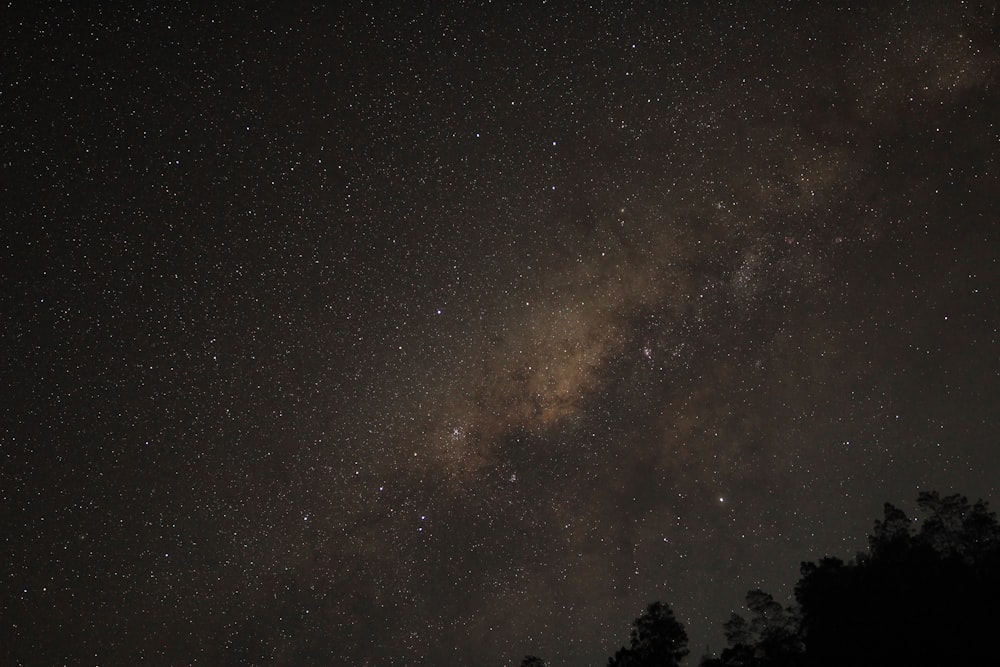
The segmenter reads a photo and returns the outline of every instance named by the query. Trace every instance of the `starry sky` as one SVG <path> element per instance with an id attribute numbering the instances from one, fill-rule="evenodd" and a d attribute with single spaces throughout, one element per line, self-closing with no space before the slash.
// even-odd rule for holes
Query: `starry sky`
<path id="1" fill-rule="evenodd" d="M 887 499 L 908 510 L 921 489 L 998 501 L 1000 470 L 1000 18 L 997 1 L 848 3 L 818 2 L 541 3 L 282 3 L 265 8 L 13 2 L 0 9 L 0 186 L 3 343 L 0 448 L 0 662 L 8 664 L 514 665 L 529 652 L 560 666 L 599 665 L 627 639 L 629 622 L 653 599 L 669 602 L 690 633 L 693 657 L 722 644 L 721 624 L 755 586 L 790 604 L 801 560 L 854 555 Z"/>

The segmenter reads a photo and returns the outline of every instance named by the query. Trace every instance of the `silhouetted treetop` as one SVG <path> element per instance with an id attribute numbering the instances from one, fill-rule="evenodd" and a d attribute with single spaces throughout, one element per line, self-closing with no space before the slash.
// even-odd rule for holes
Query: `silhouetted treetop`
<path id="1" fill-rule="evenodd" d="M 990 638 L 1000 623 L 1000 608 L 994 602 L 1000 595 L 1000 533 L 995 516 L 982 501 L 970 505 L 967 498 L 958 494 L 942 497 L 936 492 L 920 493 L 917 504 L 925 519 L 918 525 L 901 510 L 887 503 L 869 538 L 870 551 L 846 563 L 836 558 L 825 558 L 816 563 L 803 563 L 796 593 L 801 615 L 800 633 L 805 649 L 805 665 L 956 665 L 995 664 L 997 654 Z"/>
<path id="2" fill-rule="evenodd" d="M 608 667 L 674 667 L 689 653 L 687 647 L 688 637 L 681 623 L 677 621 L 669 605 L 654 601 L 642 615 L 633 622 L 629 648 L 621 647 L 608 662 Z"/>
<path id="3" fill-rule="evenodd" d="M 926 515 L 917 538 L 930 547 L 943 558 L 957 557 L 969 564 L 974 564 L 996 549 L 1000 541 L 1000 532 L 995 513 L 990 512 L 986 504 L 981 500 L 970 506 L 967 497 L 956 494 L 941 498 L 937 492 L 924 492 L 919 495 L 917 502 L 921 512 Z"/>
<path id="4" fill-rule="evenodd" d="M 797 665 L 803 649 L 799 633 L 799 619 L 796 609 L 782 607 L 772 596 L 760 590 L 752 590 L 747 593 L 746 604 L 752 615 L 749 621 L 738 614 L 733 614 L 723 627 L 728 645 L 718 658 L 704 658 L 701 663 L 703 667 L 749 667 L 761 665 Z"/>
<path id="5" fill-rule="evenodd" d="M 981 500 L 971 505 L 965 496 L 920 493 L 917 504 L 924 521 L 918 523 L 887 502 L 869 537 L 869 551 L 847 562 L 829 557 L 803 564 L 796 590 L 797 609 L 783 607 L 761 590 L 747 593 L 749 620 L 735 613 L 724 625 L 727 646 L 718 657 L 704 657 L 702 667 L 748 667 L 921 666 L 998 664 L 991 636 L 1000 623 L 1000 539 L 997 518 Z"/>
<path id="6" fill-rule="evenodd" d="M 896 665 L 913 667 L 1000 665 L 993 637 L 1000 623 L 1000 523 L 984 501 L 970 503 L 965 496 L 924 492 L 916 499 L 923 521 L 917 522 L 888 502 L 868 538 L 869 550 L 848 561 L 830 557 L 801 564 L 801 577 L 795 588 L 796 607 L 785 607 L 763 590 L 750 590 L 746 596 L 747 617 L 734 613 L 723 627 L 727 644 L 719 656 L 701 658 L 700 667 L 884 667 Z M 668 605 L 655 601 L 633 622 L 628 647 L 623 646 L 608 660 L 607 667 L 676 667 L 688 654 L 688 636 Z M 542 667 L 542 659 L 526 655 L 520 667 Z"/>
<path id="7" fill-rule="evenodd" d="M 874 558 L 891 557 L 910 548 L 911 544 L 911 528 L 910 521 L 904 512 L 887 502 L 883 507 L 883 519 L 875 522 L 873 533 L 868 538 L 870 555 Z"/>
<path id="8" fill-rule="evenodd" d="M 1000 532 L 995 513 L 989 511 L 987 504 L 980 500 L 971 506 L 966 496 L 957 494 L 941 497 L 938 492 L 921 492 L 917 500 L 918 508 L 925 517 L 916 531 L 914 521 L 910 520 L 903 511 L 888 503 L 884 507 L 884 519 L 876 521 L 873 534 L 869 536 L 870 556 L 874 559 L 902 556 L 909 552 L 930 550 L 937 559 L 960 558 L 970 565 L 995 550 L 1000 542 Z"/>

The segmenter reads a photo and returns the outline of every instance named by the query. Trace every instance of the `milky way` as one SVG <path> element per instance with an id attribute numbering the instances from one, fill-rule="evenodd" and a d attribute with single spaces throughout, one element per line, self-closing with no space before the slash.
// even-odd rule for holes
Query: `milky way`
<path id="1" fill-rule="evenodd" d="M 800 560 L 857 552 L 883 500 L 905 505 L 924 489 L 995 499 L 1000 406 L 999 125 L 1000 23 L 996 2 L 888 4 L 876 10 L 811 3 L 657 7 L 659 3 L 391 8 L 188 11 L 13 7 L 5 23 L 3 99 L 5 387 L 2 482 L 3 663 L 511 665 L 530 652 L 559 665 L 602 664 L 626 638 L 630 620 L 652 599 L 670 603 L 691 634 L 693 654 L 721 645 L 720 625 L 755 586 L 791 603 Z"/>

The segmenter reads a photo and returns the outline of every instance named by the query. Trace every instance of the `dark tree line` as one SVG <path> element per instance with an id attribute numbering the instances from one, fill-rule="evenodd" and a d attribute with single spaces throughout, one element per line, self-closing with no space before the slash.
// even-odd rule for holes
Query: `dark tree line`
<path id="1" fill-rule="evenodd" d="M 796 606 L 784 607 L 762 590 L 749 591 L 746 600 L 749 617 L 735 614 L 723 625 L 727 644 L 718 656 L 703 656 L 699 667 L 858 667 L 904 665 L 908 667 L 1000 665 L 1000 645 L 993 638 L 1000 629 L 1000 529 L 995 515 L 982 500 L 971 505 L 965 496 L 921 493 L 917 502 L 924 520 L 918 524 L 888 502 L 869 539 L 869 550 L 848 561 L 828 557 L 801 565 L 801 577 L 795 589 Z M 634 622 L 628 647 L 623 646 L 608 660 L 608 667 L 677 667 L 688 653 L 686 632 L 668 605 L 656 601 Z M 527 656 L 521 667 L 542 667 L 545 663 L 539 657 Z"/>

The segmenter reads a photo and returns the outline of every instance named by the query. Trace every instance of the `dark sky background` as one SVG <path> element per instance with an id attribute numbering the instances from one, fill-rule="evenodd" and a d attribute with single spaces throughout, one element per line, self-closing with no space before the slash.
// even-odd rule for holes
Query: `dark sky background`
<path id="1" fill-rule="evenodd" d="M 11 664 L 509 665 L 534 652 L 557 666 L 600 665 L 627 639 L 629 622 L 653 599 L 670 602 L 691 635 L 694 657 L 721 646 L 721 624 L 755 586 L 790 604 L 800 560 L 855 554 L 886 499 L 908 510 L 920 489 L 998 499 L 1000 403 L 1000 27 L 996 1 L 922 3 L 504 3 L 405 3 L 330 7 L 125 9 L 116 4 L 13 2 L 0 10 L 0 186 L 3 343 L 0 481 L 0 663 Z"/>

